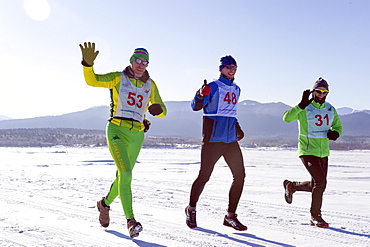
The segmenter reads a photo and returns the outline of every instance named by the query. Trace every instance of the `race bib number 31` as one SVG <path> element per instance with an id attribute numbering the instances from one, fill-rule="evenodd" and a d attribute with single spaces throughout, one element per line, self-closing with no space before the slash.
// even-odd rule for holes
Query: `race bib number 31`
<path id="1" fill-rule="evenodd" d="M 324 123 L 327 127 L 328 126 L 330 122 L 329 123 L 329 118 L 328 114 L 325 114 L 325 115 L 323 118 L 322 115 L 318 115 L 320 114 L 316 115 L 315 116 L 316 120 L 317 118 L 317 122 L 314 124 L 317 126 L 322 126 Z"/>

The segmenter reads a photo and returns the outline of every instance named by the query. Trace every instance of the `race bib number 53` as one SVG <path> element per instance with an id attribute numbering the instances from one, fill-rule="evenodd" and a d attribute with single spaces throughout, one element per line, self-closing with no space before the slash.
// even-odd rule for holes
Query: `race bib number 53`
<path id="1" fill-rule="evenodd" d="M 130 92 L 128 93 L 128 97 L 127 104 L 131 106 L 132 106 L 136 105 L 139 109 L 140 108 L 144 105 L 143 104 L 142 102 L 144 98 L 143 95 L 134 93 L 135 92 Z"/>

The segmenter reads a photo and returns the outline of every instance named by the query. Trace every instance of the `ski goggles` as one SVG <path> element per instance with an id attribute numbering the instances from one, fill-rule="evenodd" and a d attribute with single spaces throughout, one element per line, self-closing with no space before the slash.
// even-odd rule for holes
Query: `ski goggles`
<path id="1" fill-rule="evenodd" d="M 145 66 L 148 66 L 149 62 L 147 61 L 143 61 L 140 59 L 136 57 L 135 58 L 135 62 L 139 64 L 141 64 Z"/>
<path id="2" fill-rule="evenodd" d="M 232 70 L 237 70 L 238 67 L 237 66 L 225 65 L 225 68 Z"/>
<path id="3" fill-rule="evenodd" d="M 317 93 L 325 94 L 325 95 L 329 93 L 329 90 L 328 90 L 315 89 L 313 90 Z"/>

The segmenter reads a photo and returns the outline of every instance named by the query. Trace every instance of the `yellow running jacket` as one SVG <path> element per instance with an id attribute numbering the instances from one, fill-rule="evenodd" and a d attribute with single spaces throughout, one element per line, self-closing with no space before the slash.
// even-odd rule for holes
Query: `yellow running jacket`
<path id="1" fill-rule="evenodd" d="M 120 84 L 123 74 L 127 75 L 128 73 L 124 73 L 130 70 L 127 66 L 123 73 L 121 72 L 113 72 L 105 74 L 95 74 L 92 65 L 91 67 L 83 66 L 83 71 L 86 83 L 91 86 L 98 87 L 102 87 L 110 89 L 111 95 L 111 115 L 110 122 L 117 125 L 133 131 L 144 131 L 144 125 L 142 122 L 112 118 L 116 115 L 118 100 L 119 100 Z M 145 106 L 147 111 L 150 104 L 160 104 L 164 112 L 156 116 L 162 118 L 167 115 L 167 110 L 161 98 L 156 84 L 153 80 L 149 80 L 152 84 L 151 91 L 149 98 L 148 104 Z M 135 87 L 142 88 L 145 84 L 150 82 L 144 82 L 128 75 L 130 81 Z M 148 79 L 149 79 L 149 74 L 145 72 Z"/>

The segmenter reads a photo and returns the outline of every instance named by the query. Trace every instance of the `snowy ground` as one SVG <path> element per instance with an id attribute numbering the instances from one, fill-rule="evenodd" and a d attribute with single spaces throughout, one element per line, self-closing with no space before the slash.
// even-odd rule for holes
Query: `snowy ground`
<path id="1" fill-rule="evenodd" d="M 136 219 L 142 223 L 144 230 L 137 239 L 129 239 L 122 210 L 118 199 L 111 206 L 111 224 L 106 230 L 99 225 L 96 201 L 106 194 L 115 174 L 115 167 L 106 148 L 60 148 L 0 148 L 0 208 L 0 246 L 156 246 L 323 246 L 370 246 L 370 180 L 369 151 L 333 151 L 331 155 L 327 189 L 324 197 L 323 218 L 330 223 L 330 228 L 320 229 L 309 225 L 309 215 L 310 193 L 294 193 L 293 204 L 289 205 L 284 202 L 282 183 L 284 179 L 305 180 L 309 178 L 307 173 L 297 156 L 297 150 L 273 150 L 243 149 L 247 174 L 244 192 L 237 211 L 240 220 L 250 228 L 244 232 L 239 232 L 222 225 L 223 219 L 227 205 L 227 195 L 232 176 L 223 160 L 217 164 L 214 172 L 201 197 L 198 207 L 198 228 L 190 229 L 185 224 L 184 209 L 188 202 L 190 187 L 198 172 L 200 149 L 143 149 L 136 164 L 133 181 L 134 207 Z"/>

